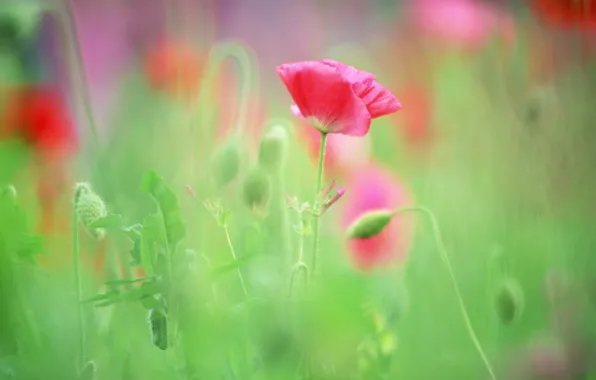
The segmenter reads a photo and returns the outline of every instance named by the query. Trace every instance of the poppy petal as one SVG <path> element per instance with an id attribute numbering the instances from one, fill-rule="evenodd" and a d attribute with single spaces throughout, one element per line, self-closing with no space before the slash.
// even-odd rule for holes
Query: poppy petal
<path id="1" fill-rule="evenodd" d="M 300 62 L 278 66 L 277 71 L 284 84 L 304 117 L 311 120 L 326 133 L 338 133 L 356 136 L 364 136 L 370 129 L 371 117 L 366 107 L 360 98 L 355 95 L 352 89 L 352 84 L 334 68 L 322 62 Z"/>

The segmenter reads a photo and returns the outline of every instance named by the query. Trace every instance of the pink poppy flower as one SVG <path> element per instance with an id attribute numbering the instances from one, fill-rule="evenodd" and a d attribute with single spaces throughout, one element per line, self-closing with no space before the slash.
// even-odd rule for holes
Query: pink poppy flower
<path id="1" fill-rule="evenodd" d="M 513 37 L 512 33 L 513 23 L 511 19 L 494 7 L 475 0 L 415 0 L 411 7 L 411 17 L 417 28 L 433 39 L 439 38 L 444 42 L 462 47 L 474 49 L 485 44 L 494 33 L 498 33 L 506 39 L 510 41 Z"/>
<path id="2" fill-rule="evenodd" d="M 352 223 L 366 213 L 373 211 L 390 210 L 411 205 L 410 195 L 407 189 L 399 179 L 378 165 L 371 164 L 361 167 L 350 176 L 345 187 L 347 191 L 343 202 L 344 208 L 342 217 L 343 227 L 347 229 Z M 375 267 L 386 265 L 394 261 L 402 262 L 406 257 L 411 244 L 412 232 L 412 223 L 411 215 L 404 214 L 394 218 L 386 228 L 379 234 L 373 237 L 364 239 L 351 239 L 347 241 L 349 253 L 352 261 L 356 268 L 365 271 L 369 271 Z"/>
<path id="3" fill-rule="evenodd" d="M 277 72 L 296 104 L 291 110 L 295 115 L 305 119 L 323 133 L 333 133 L 356 136 L 363 136 L 368 133 L 372 119 L 399 111 L 402 107 L 397 98 L 389 91 L 376 82 L 373 74 L 358 70 L 353 67 L 331 60 L 308 61 L 284 64 L 276 68 Z"/>

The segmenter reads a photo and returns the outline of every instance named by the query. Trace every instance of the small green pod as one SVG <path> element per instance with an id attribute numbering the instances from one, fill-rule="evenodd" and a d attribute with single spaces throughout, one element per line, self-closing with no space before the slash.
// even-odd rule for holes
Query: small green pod
<path id="1" fill-rule="evenodd" d="M 267 207 L 270 196 L 271 188 L 270 178 L 265 171 L 257 167 L 250 170 L 244 179 L 243 186 L 243 199 L 245 204 L 253 211 L 264 211 Z"/>
<path id="2" fill-rule="evenodd" d="M 165 351 L 168 347 L 167 322 L 167 316 L 162 312 L 156 309 L 151 309 L 149 312 L 149 320 L 150 330 L 152 338 L 152 343 L 158 348 Z"/>
<path id="3" fill-rule="evenodd" d="M 373 211 L 365 214 L 351 224 L 346 233 L 346 236 L 351 239 L 364 239 L 374 237 L 383 231 L 389 224 L 393 216 L 393 212 L 384 210 L 382 211 Z"/>
<path id="4" fill-rule="evenodd" d="M 258 157 L 259 166 L 267 170 L 272 173 L 279 173 L 285 164 L 289 142 L 289 137 L 286 128 L 280 125 L 275 125 L 264 135 L 260 143 Z"/>
<path id="5" fill-rule="evenodd" d="M 235 140 L 231 140 L 223 146 L 215 154 L 213 158 L 213 177 L 217 185 L 221 187 L 228 184 L 238 176 L 240 169 L 240 161 L 241 161 L 239 144 Z"/>

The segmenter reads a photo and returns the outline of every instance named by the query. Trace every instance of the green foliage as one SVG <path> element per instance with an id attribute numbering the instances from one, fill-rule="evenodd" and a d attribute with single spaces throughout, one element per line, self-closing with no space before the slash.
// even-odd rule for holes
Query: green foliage
<path id="1" fill-rule="evenodd" d="M 53 225 L 49 231 L 36 228 L 45 212 L 34 195 L 37 184 L 24 168 L 39 169 L 30 148 L 15 140 L 0 141 L 0 318 L 0 379 L 37 379 L 326 379 L 355 380 L 491 378 L 469 334 L 472 327 L 499 379 L 511 379 L 515 359 L 530 363 L 525 354 L 559 360 L 565 349 L 581 347 L 573 340 L 579 335 L 591 344 L 596 336 L 596 304 L 594 212 L 594 110 L 590 100 L 595 74 L 570 67 L 560 77 L 531 89 L 526 49 L 530 41 L 521 38 L 513 56 L 502 65 L 496 44 L 469 59 L 456 54 L 438 57 L 430 74 L 433 130 L 437 137 L 421 152 L 393 129 L 405 127 L 410 95 L 397 93 L 405 108 L 394 118 L 374 120 L 370 133 L 373 146 L 370 162 L 384 165 L 410 188 L 414 204 L 423 203 L 435 213 L 442 240 L 425 217 L 376 211 L 363 215 L 347 229 L 342 216 L 351 193 L 349 172 L 325 171 L 325 182 L 334 179 L 346 190 L 346 197 L 323 214 L 311 203 L 316 175 L 298 131 L 288 128 L 266 131 L 258 145 L 250 127 L 261 120 L 246 120 L 243 139 L 232 139 L 220 146 L 210 137 L 220 135 L 218 123 L 204 123 L 229 110 L 219 99 L 200 98 L 202 114 L 148 85 L 138 69 L 114 94 L 118 109 L 109 111 L 114 134 L 105 134 L 101 150 L 70 157 L 71 176 L 56 204 L 56 218 L 70 224 L 73 179 L 90 178 L 105 207 L 80 218 L 86 229 L 106 232 L 102 242 L 85 235 L 80 238 L 82 304 L 73 297 L 72 232 Z M 410 249 L 398 260 L 399 268 L 388 266 L 364 273 L 353 268 L 347 238 L 367 239 L 383 231 L 394 217 L 408 227 L 394 237 Z M 320 265 L 311 273 L 312 218 L 320 218 Z M 290 117 L 288 96 L 269 99 L 270 113 Z M 387 88 L 399 89 L 406 74 L 399 69 L 377 73 L 388 77 Z M 11 59 L 4 57 L 1 77 L 15 78 Z M 443 242 L 451 263 L 446 266 L 437 250 L 437 240 Z M 266 203 L 272 212 L 254 216 L 252 206 Z M 556 344 L 534 345 L 535 335 L 550 337 Z M 264 173 L 241 172 L 255 162 Z M 346 50 L 368 63 L 362 49 Z M 91 267 L 104 254 L 104 271 Z M 83 331 L 78 326 L 78 306 L 82 306 Z M 188 183 L 197 191 L 191 197 L 183 190 Z M 560 281 L 550 281 L 552 271 L 562 274 Z M 462 297 L 453 291 L 452 273 Z M 461 314 L 462 303 L 469 314 L 469 322 Z M 86 337 L 80 357 L 79 336 Z M 581 368 L 589 379 L 593 368 Z"/>

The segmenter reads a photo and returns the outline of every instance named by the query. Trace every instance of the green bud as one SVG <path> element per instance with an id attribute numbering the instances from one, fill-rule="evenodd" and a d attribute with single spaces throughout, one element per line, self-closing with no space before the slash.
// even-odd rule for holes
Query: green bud
<path id="1" fill-rule="evenodd" d="M 16 202 L 17 196 L 17 192 L 14 186 L 10 185 L 9 185 L 4 188 L 0 194 L 0 199 L 9 199 L 12 203 Z"/>
<path id="2" fill-rule="evenodd" d="M 78 183 L 75 187 L 75 207 L 78 219 L 81 224 L 89 234 L 98 240 L 102 240 L 105 235 L 105 228 L 94 228 L 90 226 L 96 221 L 107 216 L 107 209 L 103 200 L 93 191 L 88 183 Z"/>
<path id="3" fill-rule="evenodd" d="M 258 159 L 260 166 L 272 172 L 279 172 L 285 164 L 288 146 L 289 144 L 289 137 L 286 128 L 280 125 L 275 125 L 264 135 L 260 143 Z"/>
<path id="4" fill-rule="evenodd" d="M 523 294 L 517 282 L 513 280 L 506 280 L 497 291 L 495 295 L 495 309 L 500 321 L 504 324 L 509 324 L 515 320 L 520 316 L 523 309 Z"/>
<path id="5" fill-rule="evenodd" d="M 213 161 L 213 174 L 215 181 L 218 186 L 225 186 L 237 177 L 240 169 L 240 148 L 238 143 L 234 139 L 223 146 L 215 155 Z"/>
<path id="6" fill-rule="evenodd" d="M 95 362 L 93 361 L 89 361 L 82 370 L 80 374 L 79 375 L 79 380 L 94 380 L 96 377 L 97 370 L 97 366 Z"/>
<path id="7" fill-rule="evenodd" d="M 250 170 L 244 179 L 243 188 L 243 198 L 245 203 L 251 210 L 263 212 L 266 209 L 270 194 L 270 188 L 271 186 L 268 174 L 263 170 L 257 167 Z"/>
<path id="8" fill-rule="evenodd" d="M 148 317 L 149 323 L 152 340 L 153 344 L 158 348 L 162 350 L 166 350 L 168 346 L 167 325 L 167 316 L 162 312 L 156 309 L 150 309 Z"/>
<path id="9" fill-rule="evenodd" d="M 371 238 L 382 232 L 390 222 L 393 216 L 393 212 L 385 210 L 383 211 L 374 211 L 366 213 L 354 222 L 351 225 L 347 230 L 346 234 L 348 238 L 357 239 Z"/>

